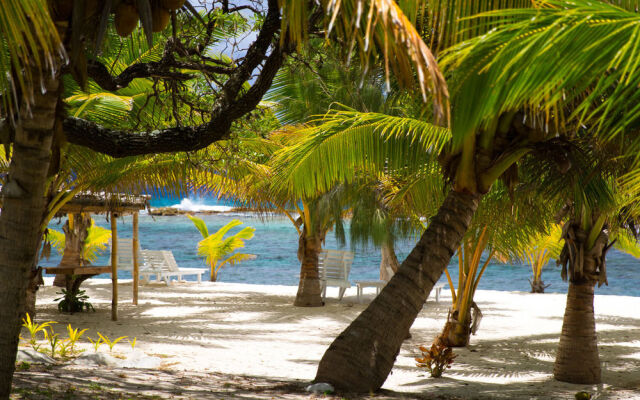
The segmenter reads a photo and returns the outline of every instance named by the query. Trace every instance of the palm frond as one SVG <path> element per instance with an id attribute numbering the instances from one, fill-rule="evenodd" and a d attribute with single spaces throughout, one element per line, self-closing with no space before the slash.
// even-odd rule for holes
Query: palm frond
<path id="1" fill-rule="evenodd" d="M 91 227 L 88 228 L 88 234 L 84 242 L 82 253 L 82 259 L 87 261 L 90 263 L 94 263 L 100 254 L 107 250 L 108 244 L 111 239 L 112 234 L 111 230 L 96 225 L 92 218 L 91 223 Z"/>
<path id="2" fill-rule="evenodd" d="M 43 90 L 43 77 L 33 76 L 30 72 L 30 68 L 34 67 L 46 74 L 55 74 L 58 62 L 54 61 L 65 57 L 65 52 L 58 37 L 57 30 L 50 17 L 47 0 L 26 0 L 22 1 L 3 2 L 0 6 L 0 69 L 0 96 L 2 100 L 2 108 L 0 112 L 0 118 L 13 115 L 20 102 L 24 103 L 28 108 L 31 103 L 33 92 Z"/>
<path id="3" fill-rule="evenodd" d="M 46 234 L 45 241 L 50 243 L 60 256 L 64 253 L 65 245 L 65 233 L 52 229 L 48 229 Z"/>
<path id="4" fill-rule="evenodd" d="M 435 111 L 440 120 L 448 122 L 448 92 L 446 83 L 437 65 L 435 58 L 416 30 L 413 24 L 423 0 L 403 3 L 413 20 L 409 19 L 397 3 L 392 0 L 341 0 L 321 0 L 319 4 L 324 17 L 327 35 L 335 34 L 339 37 L 349 41 L 345 48 L 348 52 L 357 47 L 359 58 L 362 62 L 364 70 L 368 70 L 373 58 L 379 55 L 384 59 L 387 83 L 392 73 L 404 87 L 411 87 L 416 80 L 426 101 L 427 92 L 431 92 L 434 101 Z M 282 39 L 287 38 L 294 43 L 300 43 L 308 38 L 309 18 L 313 12 L 308 6 L 313 3 L 294 0 L 279 0 L 283 12 L 282 25 Z M 414 66 L 417 73 L 413 74 Z"/>
<path id="5" fill-rule="evenodd" d="M 256 258 L 256 256 L 252 254 L 239 253 L 235 253 L 229 257 L 221 262 L 218 268 L 221 268 L 226 264 L 233 266 L 244 261 L 251 260 Z"/>
<path id="6" fill-rule="evenodd" d="M 633 257 L 640 258 L 640 247 L 636 239 L 626 231 L 622 230 L 618 230 L 612 239 L 616 240 L 614 247 L 617 249 L 633 256 Z"/>
<path id="7" fill-rule="evenodd" d="M 300 134 L 307 136 L 297 144 L 279 152 L 276 156 L 275 165 L 277 185 L 284 187 L 291 193 L 295 193 L 303 197 L 312 197 L 314 193 L 327 191 L 337 183 L 353 181 L 357 170 L 369 170 L 375 172 L 383 172 L 387 170 L 400 171 L 405 168 L 412 170 L 434 160 L 450 138 L 449 130 L 422 121 L 373 113 L 360 113 L 347 110 L 330 112 L 323 118 L 318 120 L 318 125 L 301 129 Z"/>
<path id="8" fill-rule="evenodd" d="M 500 10 L 484 13 L 479 17 L 499 20 L 498 28 L 453 47 L 442 62 L 443 68 L 453 73 L 456 84 L 452 89 L 456 112 L 451 126 L 456 145 L 503 112 L 531 108 L 543 111 L 549 117 L 540 129 L 552 135 L 555 128 L 550 120 L 561 117 L 558 110 L 570 106 L 565 127 L 594 127 L 593 132 L 607 139 L 619 137 L 640 125 L 640 94 L 636 89 L 640 83 L 640 52 L 636 51 L 640 43 L 639 17 L 637 13 L 603 1 L 586 1 L 540 0 L 537 8 Z"/>
<path id="9" fill-rule="evenodd" d="M 187 214 L 187 216 L 194 224 L 203 237 L 204 238 L 208 237 L 209 235 L 207 227 L 203 220 L 200 218 Z"/>

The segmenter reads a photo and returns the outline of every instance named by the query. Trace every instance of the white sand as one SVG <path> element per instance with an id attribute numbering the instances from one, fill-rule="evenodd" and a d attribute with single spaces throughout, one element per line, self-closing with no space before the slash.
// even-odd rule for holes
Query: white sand
<path id="1" fill-rule="evenodd" d="M 181 283 L 168 286 L 161 284 L 141 285 L 139 306 L 131 305 L 131 281 L 120 281 L 119 322 L 110 321 L 110 281 L 93 279 L 82 284 L 98 312 L 69 315 L 59 314 L 53 301 L 57 289 L 47 285 L 38 292 L 38 321 L 58 320 L 57 330 L 66 338 L 65 324 L 88 329 L 88 337 L 97 337 L 97 330 L 111 338 L 125 335 L 138 338 L 136 349 L 164 358 L 166 369 L 206 371 L 279 378 L 313 380 L 317 364 L 331 341 L 366 307 L 355 302 L 355 288 L 349 289 L 341 303 L 336 300 L 337 289 L 330 288 L 327 306 L 319 308 L 300 308 L 291 306 L 297 287 L 219 283 Z M 468 348 L 454 350 L 459 355 L 452 368 L 440 379 L 434 379 L 414 366 L 418 345 L 429 345 L 444 325 L 451 297 L 449 291 L 444 291 L 439 303 L 429 299 L 411 329 L 412 337 L 404 343 L 393 370 L 383 387 L 394 391 L 477 398 L 572 398 L 575 392 L 583 390 L 598 394 L 600 398 L 640 398 L 640 297 L 596 296 L 596 314 L 604 383 L 600 385 L 572 385 L 554 381 L 552 377 L 553 362 L 564 311 L 565 295 L 555 294 L 538 295 L 518 292 L 478 291 L 476 301 L 484 314 L 479 331 Z M 132 350 L 124 340 L 116 345 L 115 351 L 124 354 Z M 85 337 L 83 347 L 91 348 Z"/>

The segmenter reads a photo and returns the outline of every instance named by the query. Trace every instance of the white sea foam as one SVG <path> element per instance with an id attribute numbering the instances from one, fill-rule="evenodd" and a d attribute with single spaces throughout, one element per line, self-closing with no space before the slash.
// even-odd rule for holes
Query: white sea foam
<path id="1" fill-rule="evenodd" d="M 205 211 L 213 211 L 224 212 L 229 211 L 234 208 L 229 206 L 215 205 L 206 205 L 201 201 L 194 201 L 190 199 L 186 198 L 181 200 L 180 204 L 173 205 L 170 207 L 186 211 L 196 212 Z"/>

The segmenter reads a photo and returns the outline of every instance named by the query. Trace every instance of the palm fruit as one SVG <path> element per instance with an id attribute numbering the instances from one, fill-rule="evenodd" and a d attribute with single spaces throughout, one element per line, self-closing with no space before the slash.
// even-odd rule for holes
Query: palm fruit
<path id="1" fill-rule="evenodd" d="M 165 9 L 161 7 L 156 7 L 152 9 L 152 32 L 160 32 L 168 25 L 170 17 L 170 13 Z"/>
<path id="2" fill-rule="evenodd" d="M 133 5 L 121 2 L 116 9 L 115 14 L 115 24 L 116 30 L 119 36 L 125 37 L 131 34 L 137 25 L 139 17 L 138 11 Z"/>
<path id="3" fill-rule="evenodd" d="M 182 7 L 184 4 L 186 0 L 161 0 L 161 4 L 164 9 L 169 10 L 176 10 Z"/>

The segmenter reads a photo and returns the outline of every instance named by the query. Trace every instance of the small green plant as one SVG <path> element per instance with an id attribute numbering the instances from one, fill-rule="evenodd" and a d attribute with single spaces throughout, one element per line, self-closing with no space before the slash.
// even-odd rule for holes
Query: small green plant
<path id="1" fill-rule="evenodd" d="M 16 365 L 16 370 L 19 371 L 25 371 L 30 369 L 31 365 L 29 362 L 23 361 Z"/>
<path id="2" fill-rule="evenodd" d="M 418 347 L 422 353 L 422 357 L 416 358 L 417 366 L 420 368 L 424 368 L 428 370 L 433 378 L 441 377 L 444 370 L 451 367 L 453 360 L 458 356 L 453 353 L 452 348 L 444 344 L 438 340 L 428 349 L 423 346 Z"/>
<path id="3" fill-rule="evenodd" d="M 87 339 L 92 343 L 95 352 L 98 352 L 99 347 L 102 343 L 102 339 L 100 338 L 99 338 L 94 341 L 93 339 L 89 338 Z"/>
<path id="4" fill-rule="evenodd" d="M 30 316 L 27 312 L 26 316 L 22 320 L 23 324 L 21 325 L 29 331 L 30 335 L 29 343 L 34 350 L 39 351 L 40 346 L 37 342 L 38 338 L 38 332 L 43 332 L 46 339 L 46 329 L 57 322 L 53 321 L 49 321 L 38 324 L 31 320 Z"/>
<path id="5" fill-rule="evenodd" d="M 131 340 L 127 339 L 129 343 L 131 346 L 132 350 L 135 350 L 136 343 L 137 339 L 137 337 L 134 337 L 133 340 Z"/>
<path id="6" fill-rule="evenodd" d="M 239 225 L 243 225 L 241 221 L 234 219 L 214 233 L 210 235 L 206 225 L 202 219 L 187 214 L 187 217 L 193 222 L 195 226 L 200 232 L 203 238 L 198 244 L 197 249 L 198 255 L 204 257 L 206 262 L 210 268 L 210 281 L 216 281 L 219 270 L 225 265 L 231 266 L 246 260 L 254 259 L 255 255 L 240 253 L 231 254 L 237 249 L 245 246 L 244 240 L 249 240 L 254 237 L 255 228 L 251 227 L 245 227 L 238 232 L 225 238 L 227 232 Z"/>
<path id="7" fill-rule="evenodd" d="M 84 329 L 80 331 L 79 332 L 78 328 L 74 329 L 72 327 L 69 323 L 67 327 L 67 328 L 69 339 L 68 337 L 68 341 L 70 345 L 70 349 L 69 349 L 72 354 L 75 352 L 75 345 L 76 343 L 82 336 L 87 330 L 88 329 Z"/>
<path id="8" fill-rule="evenodd" d="M 64 339 L 66 340 L 61 340 L 59 343 L 59 348 L 58 353 L 61 358 L 65 359 L 69 357 L 69 355 L 73 355 L 72 347 L 72 343 L 68 340 L 70 339 Z"/>
<path id="9" fill-rule="evenodd" d="M 99 337 L 103 340 L 102 341 L 108 345 L 111 352 L 116 343 L 117 343 L 121 340 L 127 338 L 127 336 L 125 336 L 119 337 L 112 341 L 106 336 L 101 334 L 102 333 L 98 332 Z"/>
<path id="10" fill-rule="evenodd" d="M 59 334 L 55 333 L 52 327 L 49 327 L 49 330 L 43 330 L 45 338 L 49 341 L 49 342 L 51 350 L 51 357 L 55 358 L 56 350 L 56 349 L 60 343 Z"/>
<path id="11" fill-rule="evenodd" d="M 95 311 L 94 307 L 87 300 L 89 297 L 84 290 L 78 290 L 77 292 L 61 289 L 61 292 L 57 292 L 57 294 L 63 295 L 53 301 L 59 301 L 58 306 L 58 310 L 61 312 L 68 312 L 70 313 L 86 311 Z"/>

